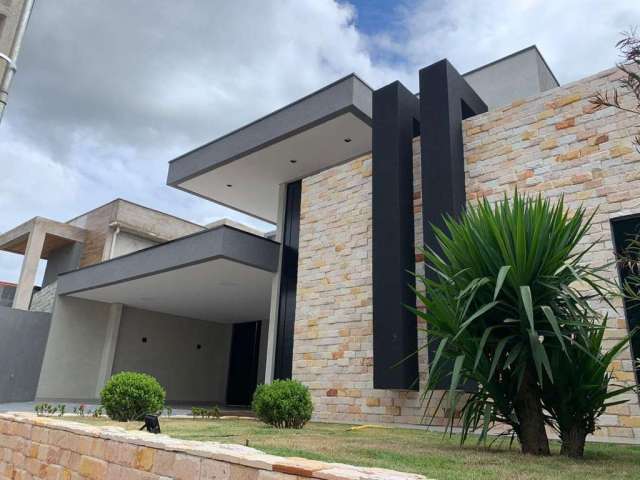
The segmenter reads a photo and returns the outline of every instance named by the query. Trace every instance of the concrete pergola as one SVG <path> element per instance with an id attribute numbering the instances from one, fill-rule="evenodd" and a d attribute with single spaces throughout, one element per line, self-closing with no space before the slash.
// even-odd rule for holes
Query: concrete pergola
<path id="1" fill-rule="evenodd" d="M 35 217 L 30 220 L 1 235 L 0 236 L 0 250 L 24 255 L 21 271 L 13 303 L 13 308 L 25 310 L 29 309 L 32 294 L 35 283 L 39 259 L 47 259 L 50 253 L 69 244 L 76 242 L 85 242 L 86 230 L 76 226 L 59 222 L 42 217 Z"/>

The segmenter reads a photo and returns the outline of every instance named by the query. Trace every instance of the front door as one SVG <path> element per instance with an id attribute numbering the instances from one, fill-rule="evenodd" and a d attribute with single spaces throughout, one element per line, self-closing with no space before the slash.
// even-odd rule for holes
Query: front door
<path id="1" fill-rule="evenodd" d="M 227 404 L 234 406 L 250 406 L 257 384 L 257 379 L 259 356 L 261 322 L 247 322 L 233 325 L 227 392 Z"/>

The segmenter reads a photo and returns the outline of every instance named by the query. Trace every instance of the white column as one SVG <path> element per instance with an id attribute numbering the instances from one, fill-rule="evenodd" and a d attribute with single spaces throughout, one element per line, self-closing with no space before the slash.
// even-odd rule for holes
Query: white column
<path id="1" fill-rule="evenodd" d="M 41 228 L 37 222 L 34 222 L 33 229 L 29 234 L 24 256 L 20 275 L 12 306 L 16 309 L 29 310 L 31 299 L 40 258 L 41 258 L 45 237 L 45 231 Z"/>
<path id="2" fill-rule="evenodd" d="M 265 371 L 265 383 L 270 383 L 273 381 L 275 364 L 275 357 L 277 337 L 277 330 L 279 306 L 282 254 L 282 244 L 286 203 L 286 194 L 287 188 L 286 184 L 281 184 L 279 190 L 279 202 L 275 240 L 280 242 L 278 269 L 273 279 L 272 284 L 270 309 L 270 313 L 268 325 L 268 334 L 267 351 Z"/>
<path id="3" fill-rule="evenodd" d="M 121 319 L 123 308 L 123 304 L 111 304 L 109 311 L 108 321 L 98 375 L 96 387 L 96 398 L 100 398 L 100 393 L 102 389 L 111 376 L 117 343 Z"/>

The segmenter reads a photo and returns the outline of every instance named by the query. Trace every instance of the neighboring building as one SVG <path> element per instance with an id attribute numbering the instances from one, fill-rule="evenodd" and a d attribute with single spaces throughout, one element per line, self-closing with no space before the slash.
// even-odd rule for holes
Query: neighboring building
<path id="1" fill-rule="evenodd" d="M 0 282 L 0 306 L 10 307 L 12 306 L 16 288 L 16 284 L 9 282 Z"/>
<path id="2" fill-rule="evenodd" d="M 170 162 L 167 184 L 275 224 L 275 234 L 264 236 L 227 225 L 215 225 L 174 240 L 116 258 L 104 254 L 108 241 L 97 240 L 89 262 L 77 262 L 81 268 L 58 274 L 51 328 L 38 385 L 38 398 L 60 400 L 95 399 L 109 374 L 124 369 L 147 371 L 159 377 L 172 401 L 247 405 L 256 382 L 293 377 L 310 387 L 317 420 L 419 424 L 423 414 L 420 397 L 427 371 L 428 351 L 392 367 L 427 341 L 414 316 L 402 305 L 414 303 L 408 271 L 425 268 L 418 247 L 435 245 L 431 224 L 441 224 L 443 214 L 456 214 L 481 196 L 493 201 L 515 190 L 556 198 L 563 193 L 570 209 L 582 203 L 590 211 L 600 207 L 586 241 L 601 238 L 588 260 L 608 265 L 627 233 L 640 230 L 640 154 L 630 146 L 638 120 L 616 109 L 594 110 L 588 98 L 620 77 L 615 68 L 560 88 L 535 46 L 462 76 L 445 59 L 419 71 L 420 91 L 416 96 L 397 81 L 374 91 L 355 75 L 351 75 Z M 640 408 L 637 395 L 628 393 L 629 403 L 609 408 L 596 435 L 610 440 L 640 442 Z M 619 312 L 610 311 L 612 340 L 639 323 L 637 315 L 618 304 Z M 615 375 L 617 382 L 633 382 L 635 373 L 630 351 L 616 362 Z M 606 272 L 612 280 L 618 273 L 610 265 Z"/>
<path id="3" fill-rule="evenodd" d="M 22 41 L 30 15 L 33 6 L 34 0 L 0 0 L 0 122 L 2 119 L 3 113 L 7 103 L 9 90 L 14 75 L 16 70 L 16 63 Z"/>

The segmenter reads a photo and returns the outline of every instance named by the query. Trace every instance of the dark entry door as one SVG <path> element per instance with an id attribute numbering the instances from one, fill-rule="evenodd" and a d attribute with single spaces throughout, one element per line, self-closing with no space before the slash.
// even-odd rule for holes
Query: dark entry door
<path id="1" fill-rule="evenodd" d="M 627 258 L 633 261 L 637 262 L 640 258 L 639 252 L 637 246 L 640 239 L 640 216 L 633 216 L 612 220 L 612 227 L 616 252 L 620 258 Z M 640 302 L 634 300 L 626 299 L 624 302 L 625 312 L 629 331 L 640 326 Z M 638 271 L 630 271 L 629 262 L 621 261 L 618 266 L 621 281 L 624 282 L 632 274 L 637 277 Z M 632 341 L 631 346 L 632 358 L 637 358 L 640 354 L 640 335 L 635 335 Z M 636 379 L 640 382 L 640 368 L 636 368 Z"/>
<path id="2" fill-rule="evenodd" d="M 229 368 L 227 391 L 227 404 L 237 406 L 247 406 L 251 404 L 253 394 L 257 385 L 257 380 L 260 340 L 261 322 L 247 322 L 233 325 L 231 349 Z"/>

